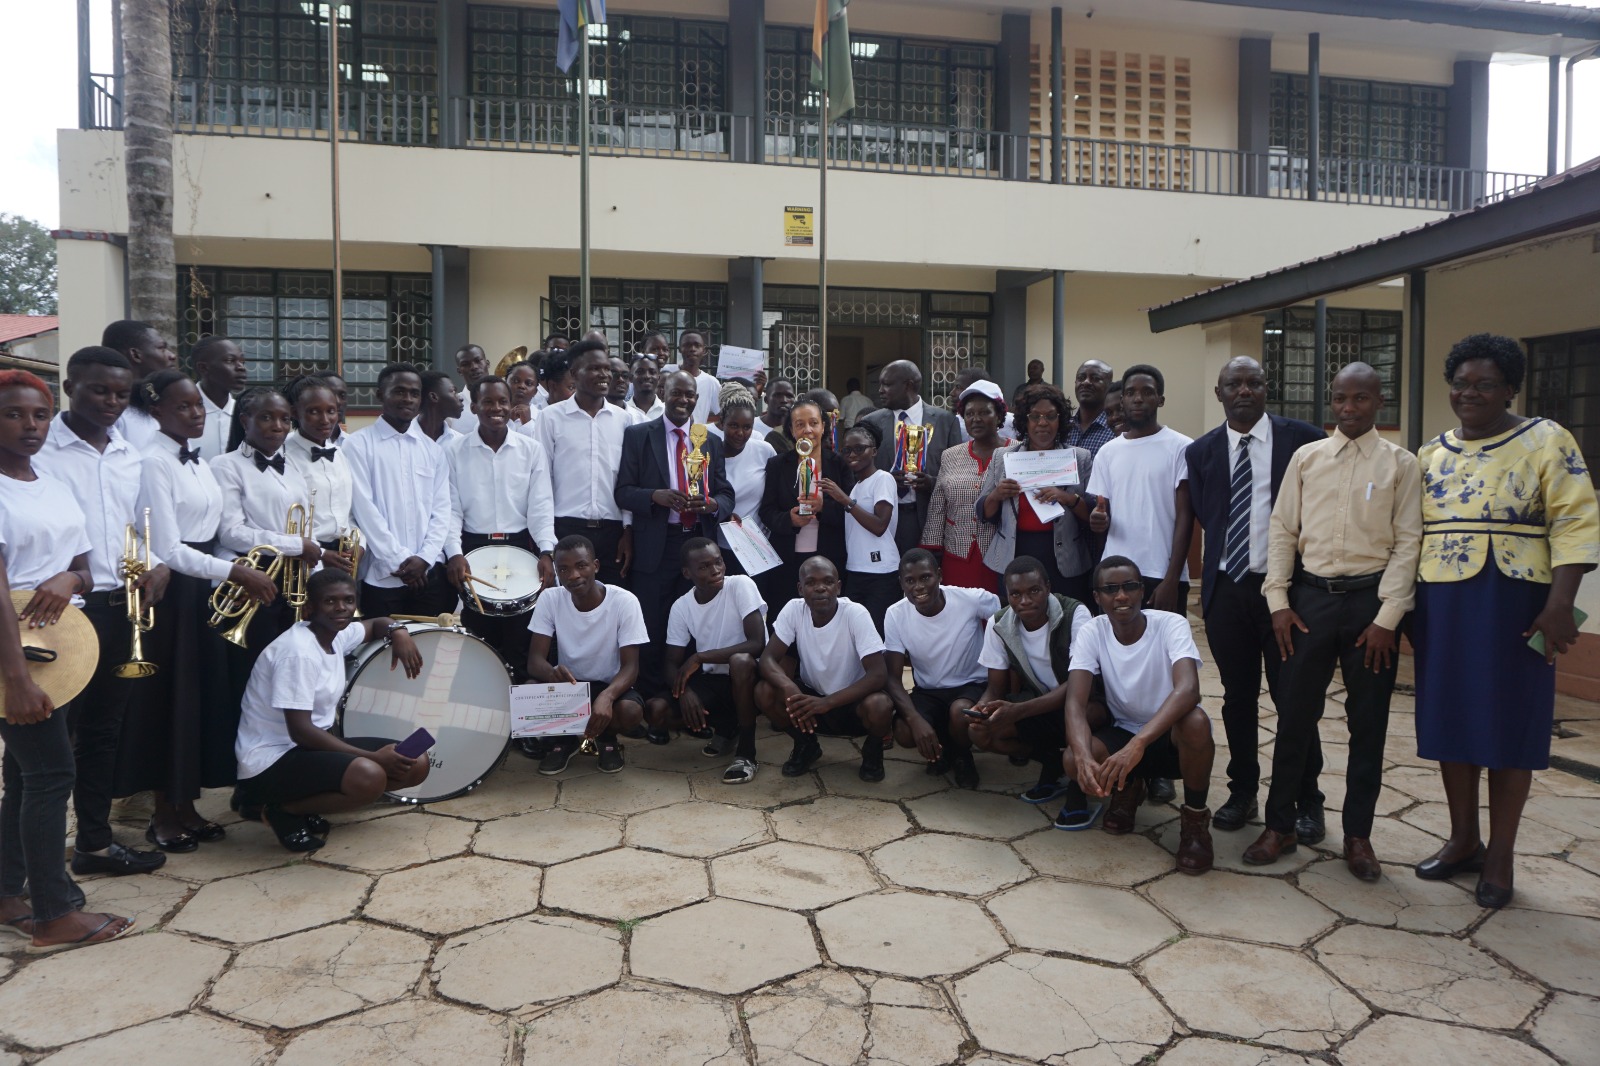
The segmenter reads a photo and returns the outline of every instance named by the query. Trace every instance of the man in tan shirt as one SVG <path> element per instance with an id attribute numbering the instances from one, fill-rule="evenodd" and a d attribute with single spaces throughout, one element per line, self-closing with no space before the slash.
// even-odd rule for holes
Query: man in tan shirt
<path id="1" fill-rule="evenodd" d="M 1373 367 L 1358 362 L 1345 366 L 1331 382 L 1331 404 L 1338 428 L 1329 439 L 1302 446 L 1292 457 L 1271 516 L 1267 575 L 1263 585 L 1283 663 L 1279 691 L 1282 698 L 1263 833 L 1242 855 L 1246 864 L 1265 865 L 1296 849 L 1296 804 L 1304 774 L 1321 771 L 1315 738 L 1335 666 L 1339 666 L 1347 691 L 1345 706 L 1350 737 L 1343 819 L 1344 857 L 1353 876 L 1375 882 L 1382 873 L 1369 839 L 1381 778 L 1390 699 L 1398 666 L 1396 630 L 1411 608 L 1421 535 L 1420 465 L 1410 452 L 1381 438 L 1373 426 L 1383 403 L 1382 382 Z"/>

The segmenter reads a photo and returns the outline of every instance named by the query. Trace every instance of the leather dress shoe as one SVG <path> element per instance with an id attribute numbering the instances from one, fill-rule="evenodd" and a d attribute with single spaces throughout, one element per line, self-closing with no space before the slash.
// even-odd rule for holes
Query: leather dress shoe
<path id="1" fill-rule="evenodd" d="M 1243 827 L 1250 821 L 1259 816 L 1259 806 L 1255 799 L 1237 796 L 1233 796 L 1216 811 L 1211 823 L 1216 829 L 1224 831 L 1235 831 Z"/>
<path id="2" fill-rule="evenodd" d="M 1449 880 L 1461 873 L 1482 873 L 1486 850 L 1481 841 L 1474 852 L 1465 858 L 1454 862 L 1446 861 L 1436 856 L 1420 861 L 1414 868 L 1415 875 L 1420 879 L 1438 881 Z"/>
<path id="3" fill-rule="evenodd" d="M 1161 804 L 1173 801 L 1176 797 L 1175 785 L 1171 780 L 1160 778 L 1154 778 L 1147 781 L 1146 792 L 1146 801 L 1152 804 Z"/>
<path id="4" fill-rule="evenodd" d="M 1355 877 L 1365 882 L 1375 882 L 1382 877 L 1382 868 L 1375 856 L 1369 838 L 1346 837 L 1344 845 L 1344 857 L 1348 868 Z"/>
<path id="5" fill-rule="evenodd" d="M 1295 835 L 1299 841 L 1311 846 L 1319 843 L 1326 837 L 1326 829 L 1324 808 L 1320 807 L 1302 809 L 1295 822 Z"/>
<path id="6" fill-rule="evenodd" d="M 1204 808 L 1197 809 L 1184 805 L 1180 812 L 1181 821 L 1180 838 L 1176 856 L 1178 871 L 1192 875 L 1202 874 L 1212 869 L 1214 861 L 1214 852 L 1209 828 L 1212 818 L 1211 810 Z"/>
<path id="7" fill-rule="evenodd" d="M 1501 909 L 1510 903 L 1514 894 L 1513 888 L 1496 886 L 1480 878 L 1476 886 L 1474 896 L 1479 906 L 1489 909 Z"/>
<path id="8" fill-rule="evenodd" d="M 71 864 L 72 872 L 80 875 L 99 874 L 122 876 L 150 873 L 166 864 L 166 855 L 159 852 L 135 850 L 114 842 L 109 847 L 106 854 L 102 855 L 75 851 Z"/>
<path id="9" fill-rule="evenodd" d="M 1266 827 L 1257 839 L 1242 853 L 1242 860 L 1246 865 L 1259 866 L 1271 865 L 1276 862 L 1280 856 L 1297 850 L 1298 840 L 1296 832 L 1281 833 Z"/>
<path id="10" fill-rule="evenodd" d="M 1113 835 L 1121 835 L 1129 832 L 1134 828 L 1137 811 L 1145 792 L 1145 781 L 1141 779 L 1129 779 L 1122 788 L 1116 790 L 1111 793 L 1102 823 L 1102 830 Z"/>

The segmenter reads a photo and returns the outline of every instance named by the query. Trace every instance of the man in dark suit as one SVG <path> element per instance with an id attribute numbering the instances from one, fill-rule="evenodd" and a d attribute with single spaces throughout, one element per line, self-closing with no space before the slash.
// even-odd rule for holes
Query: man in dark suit
<path id="1" fill-rule="evenodd" d="M 897 545 L 902 554 L 920 545 L 932 489 L 941 467 L 942 452 L 962 441 L 960 424 L 954 415 L 924 403 L 921 397 L 922 371 L 915 362 L 899 360 L 887 364 L 880 373 L 878 391 L 880 409 L 863 415 L 861 421 L 874 423 L 881 430 L 884 443 L 877 453 L 877 466 L 895 475 L 902 491 L 896 535 Z M 924 464 L 913 479 L 905 478 L 902 464 L 896 464 L 896 425 L 900 423 L 930 425 L 933 429 L 924 451 Z"/>
<path id="2" fill-rule="evenodd" d="M 1271 511 L 1293 451 L 1327 435 L 1319 428 L 1298 420 L 1266 414 L 1267 385 L 1262 364 L 1247 356 L 1229 360 L 1220 373 L 1215 392 L 1227 419 L 1186 448 L 1191 503 L 1204 532 L 1202 608 L 1207 638 L 1225 690 L 1222 715 L 1230 753 L 1228 768 L 1230 799 L 1217 810 L 1212 825 L 1220 830 L 1236 830 L 1258 816 L 1259 762 L 1259 693 L 1264 662 L 1269 692 L 1277 703 L 1281 660 L 1262 587 L 1267 565 L 1267 542 Z M 1324 836 L 1323 796 L 1315 785 L 1322 757 L 1314 740 L 1298 806 L 1298 839 L 1314 843 Z"/>
<path id="3" fill-rule="evenodd" d="M 679 555 L 684 544 L 696 537 L 717 538 L 719 524 L 733 515 L 734 493 L 726 474 L 722 441 L 710 433 L 701 447 L 707 457 L 700 493 L 691 497 L 687 491 L 687 456 L 693 447 L 689 438 L 698 391 L 694 377 L 680 370 L 668 376 L 659 393 L 666 409 L 662 417 L 626 428 L 614 492 L 618 507 L 632 515 L 633 557 L 630 575 L 631 589 L 639 601 L 651 640 L 641 659 L 640 689 L 647 698 L 661 694 L 667 681 L 662 674 L 662 658 L 671 604 L 692 586 L 684 576 Z"/>

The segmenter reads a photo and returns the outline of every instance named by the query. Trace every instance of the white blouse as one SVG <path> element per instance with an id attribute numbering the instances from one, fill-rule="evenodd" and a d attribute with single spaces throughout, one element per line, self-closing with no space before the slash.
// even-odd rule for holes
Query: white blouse
<path id="1" fill-rule="evenodd" d="M 222 515 L 215 554 L 221 559 L 231 561 L 247 553 L 256 545 L 266 544 L 289 556 L 298 557 L 304 551 L 300 536 L 285 533 L 288 511 L 294 503 L 310 506 L 310 495 L 306 482 L 295 468 L 287 463 L 283 475 L 272 469 L 258 470 L 254 460 L 255 451 L 247 444 L 241 444 L 238 450 L 225 454 L 210 465 L 223 494 Z"/>
<path id="2" fill-rule="evenodd" d="M 332 459 L 324 458 L 312 461 L 312 447 L 321 447 L 297 432 L 288 436 L 283 449 L 290 466 L 297 470 L 306 483 L 308 490 L 315 492 L 314 539 L 322 543 L 334 542 L 351 527 L 353 484 L 348 460 L 334 441 L 326 445 L 337 453 Z"/>
<path id="3" fill-rule="evenodd" d="M 766 480 L 766 464 L 776 453 L 774 448 L 764 440 L 756 439 L 753 434 L 738 455 L 726 457 L 726 472 L 735 494 L 734 512 L 745 522 L 754 522 L 760 527 L 758 514 Z"/>
<path id="4" fill-rule="evenodd" d="M 9 586 L 14 591 L 32 590 L 47 579 L 65 571 L 76 556 L 91 552 L 91 542 L 84 513 L 66 484 L 38 470 L 34 481 L 21 481 L 0 474 L 0 558 L 4 558 Z"/>
<path id="5" fill-rule="evenodd" d="M 228 578 L 231 563 L 196 550 L 184 543 L 211 541 L 217 534 L 223 510 L 223 492 L 204 457 L 188 463 L 179 462 L 180 444 L 162 432 L 151 443 L 142 462 L 139 512 L 149 508 L 151 549 L 174 570 L 192 577 L 220 581 Z"/>

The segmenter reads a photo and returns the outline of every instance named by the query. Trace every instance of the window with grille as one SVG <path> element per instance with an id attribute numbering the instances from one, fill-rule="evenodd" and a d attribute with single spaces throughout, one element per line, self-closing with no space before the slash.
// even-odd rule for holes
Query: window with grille
<path id="1" fill-rule="evenodd" d="M 1446 89 L 1437 86 L 1365 81 L 1323 77 L 1320 96 L 1321 152 L 1333 157 L 1442 165 L 1445 155 Z M 1298 157 L 1309 154 L 1309 82 L 1306 76 L 1275 72 L 1272 76 L 1270 115 L 1271 144 Z"/>
<path id="2" fill-rule="evenodd" d="M 860 123 L 874 121 L 919 126 L 985 130 L 992 129 L 992 101 L 995 72 L 995 48 L 988 45 L 908 39 L 853 33 L 851 40 L 856 109 L 849 118 Z M 767 33 L 766 107 L 771 114 L 788 117 L 816 117 L 820 99 L 810 88 L 811 30 L 769 26 Z"/>
<path id="3" fill-rule="evenodd" d="M 1373 366 L 1382 380 L 1385 403 L 1378 416 L 1378 428 L 1395 429 L 1399 424 L 1402 316 L 1399 312 L 1328 308 L 1327 313 L 1326 379 L 1322 382 L 1320 404 L 1314 375 L 1314 308 L 1294 307 L 1265 315 L 1262 362 L 1267 374 L 1269 392 L 1268 411 L 1324 426 L 1333 422 L 1327 402 L 1329 384 L 1338 371 L 1349 362 L 1362 361 Z"/>
<path id="4" fill-rule="evenodd" d="M 1577 440 L 1592 478 L 1600 471 L 1600 329 L 1525 340 L 1528 362 L 1526 411 L 1530 415 L 1548 417 L 1566 427 Z"/>
<path id="5" fill-rule="evenodd" d="M 282 384 L 302 374 L 332 370 L 332 272 L 212 267 L 180 267 L 178 281 L 180 324 L 179 351 L 186 358 L 193 344 L 206 335 L 226 335 L 236 340 L 245 354 L 249 382 L 256 384 Z M 401 361 L 427 364 L 431 362 L 432 279 L 429 274 L 344 273 L 343 278 L 343 368 L 352 407 L 376 407 L 374 388 L 379 370 L 388 362 Z"/>
<path id="6" fill-rule="evenodd" d="M 709 348 L 722 343 L 726 333 L 728 286 L 722 283 L 591 278 L 591 323 L 587 328 L 580 325 L 580 279 L 573 277 L 553 277 L 550 282 L 550 318 L 543 332 L 562 334 L 576 341 L 592 329 L 601 331 L 614 352 L 632 354 L 640 350 L 646 336 L 654 331 L 664 333 L 674 354 L 684 331 L 700 332 Z"/>
<path id="7" fill-rule="evenodd" d="M 835 326 L 856 325 L 924 328 L 930 331 L 970 333 L 972 362 L 988 364 L 992 296 L 987 293 L 896 291 L 829 287 L 829 324 Z M 771 328 L 780 324 L 817 325 L 817 289 L 813 286 L 765 285 L 763 295 L 763 349 L 771 350 Z"/>

